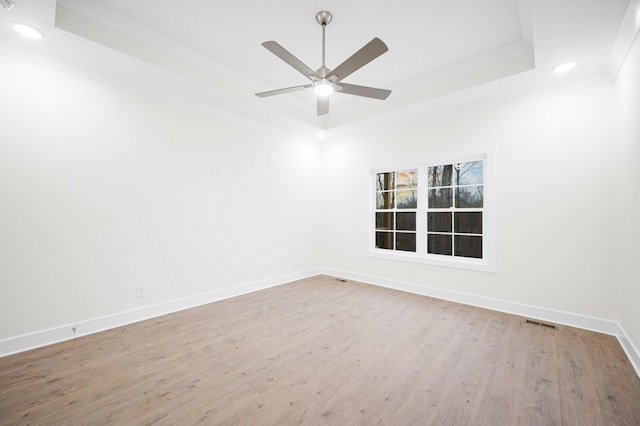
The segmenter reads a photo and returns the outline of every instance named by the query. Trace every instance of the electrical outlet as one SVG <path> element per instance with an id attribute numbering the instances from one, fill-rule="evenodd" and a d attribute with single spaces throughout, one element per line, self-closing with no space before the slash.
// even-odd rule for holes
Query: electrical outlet
<path id="1" fill-rule="evenodd" d="M 145 288 L 144 286 L 137 286 L 136 289 L 136 297 L 140 298 L 145 297 L 146 293 Z"/>

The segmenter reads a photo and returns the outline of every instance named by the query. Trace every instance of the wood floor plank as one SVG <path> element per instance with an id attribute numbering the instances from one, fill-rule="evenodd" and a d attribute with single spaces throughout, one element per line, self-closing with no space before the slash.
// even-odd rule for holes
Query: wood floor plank
<path id="1" fill-rule="evenodd" d="M 411 294 L 319 276 L 0 359 L 0 425 L 146 425 L 150 424 L 299 425 L 469 425 L 640 425 L 640 380 L 614 337 L 562 326 L 555 330 L 525 323 L 523 318 Z"/>

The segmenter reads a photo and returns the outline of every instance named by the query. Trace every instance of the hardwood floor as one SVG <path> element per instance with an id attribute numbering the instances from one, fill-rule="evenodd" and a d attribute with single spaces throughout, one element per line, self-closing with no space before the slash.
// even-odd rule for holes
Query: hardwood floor
<path id="1" fill-rule="evenodd" d="M 320 276 L 0 359 L 0 425 L 182 424 L 274 425 L 640 425 L 640 380 L 614 337 L 562 326 L 555 330 L 525 323 L 523 318 L 411 294 Z"/>

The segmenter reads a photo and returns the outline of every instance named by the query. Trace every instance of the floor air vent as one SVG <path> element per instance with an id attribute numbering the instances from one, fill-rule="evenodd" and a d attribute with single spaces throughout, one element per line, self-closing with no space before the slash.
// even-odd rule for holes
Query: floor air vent
<path id="1" fill-rule="evenodd" d="M 344 282 L 348 282 L 347 281 L 346 279 L 336 278 L 336 281 Z"/>
<path id="2" fill-rule="evenodd" d="M 543 327 L 552 329 L 557 330 L 558 328 L 555 324 L 547 323 L 535 320 L 530 319 L 526 319 L 525 322 L 527 324 L 542 326 Z"/>

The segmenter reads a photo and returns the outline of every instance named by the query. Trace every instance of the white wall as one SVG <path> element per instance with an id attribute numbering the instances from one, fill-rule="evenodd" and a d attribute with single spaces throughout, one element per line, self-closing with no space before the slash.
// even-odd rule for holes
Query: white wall
<path id="1" fill-rule="evenodd" d="M 0 340 L 11 337 L 159 303 L 318 266 L 313 241 L 317 240 L 318 156 L 317 144 L 296 140 L 278 140 L 260 132 L 230 124 L 171 105 L 9 57 L 0 56 Z M 136 299 L 136 286 L 145 285 L 146 297 Z M 210 167 L 220 168 L 220 177 L 208 175 Z"/>
<path id="2" fill-rule="evenodd" d="M 617 98 L 617 110 L 619 134 L 618 169 L 617 189 L 616 212 L 618 220 L 617 235 L 619 247 L 616 266 L 620 306 L 620 321 L 631 341 L 635 344 L 636 350 L 640 349 L 640 275 L 639 271 L 640 249 L 640 39 L 636 38 L 635 42 L 615 82 Z"/>
<path id="3" fill-rule="evenodd" d="M 634 208 L 639 206 L 640 160 L 639 46 L 637 42 L 616 83 L 593 87 L 375 136 L 324 140 L 321 160 L 316 142 L 278 138 L 124 91 L 5 56 L 0 55 L 0 340 L 7 338 L 323 265 L 331 268 L 621 322 L 636 346 L 640 340 L 639 288 L 635 270 L 640 232 Z M 366 257 L 370 169 L 425 160 L 443 153 L 473 154 L 489 148 L 497 150 L 498 256 L 497 273 L 474 272 Z M 147 297 L 135 298 L 138 285 L 145 285 Z M 209 176 L 209 168 L 219 168 L 221 176 Z"/>
<path id="4" fill-rule="evenodd" d="M 616 202 L 613 187 L 615 180 L 615 128 L 613 83 L 477 113 L 432 124 L 416 125 L 410 129 L 372 137 L 328 141 L 324 153 L 323 264 L 331 268 L 535 306 L 598 318 L 617 320 L 614 267 L 616 258 L 615 241 Z M 443 153 L 474 154 L 486 150 L 488 145 L 497 151 L 498 229 L 497 233 L 498 261 L 496 273 L 476 272 L 366 257 L 369 169 L 428 160 Z"/>

